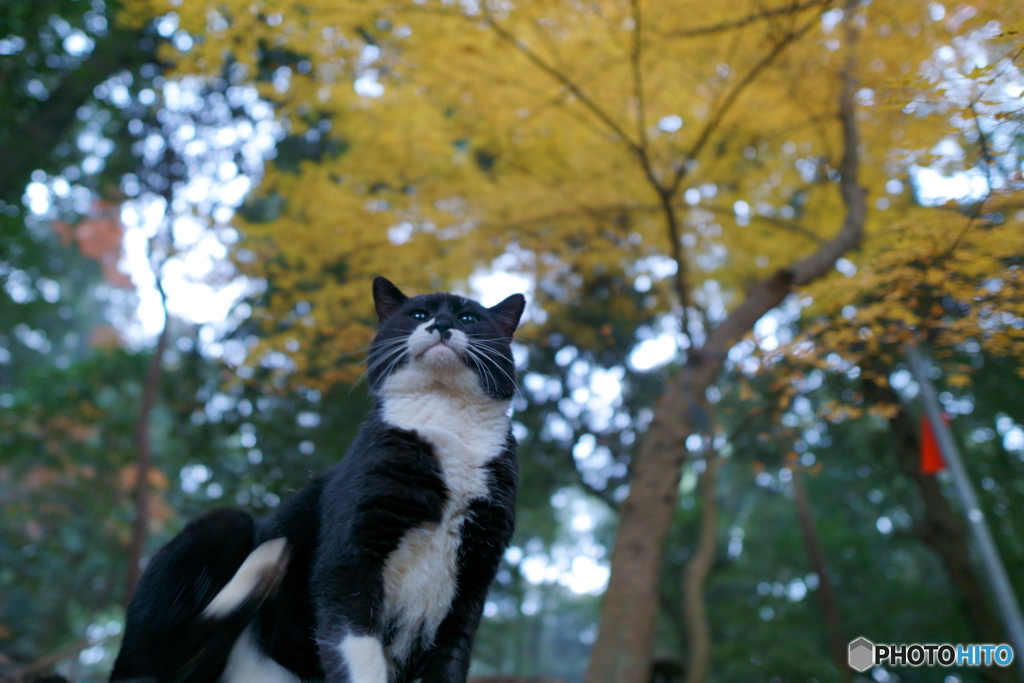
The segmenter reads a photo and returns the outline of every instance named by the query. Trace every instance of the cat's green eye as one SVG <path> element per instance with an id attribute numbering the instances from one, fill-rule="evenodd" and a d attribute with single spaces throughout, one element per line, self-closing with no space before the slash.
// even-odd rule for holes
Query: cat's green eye
<path id="1" fill-rule="evenodd" d="M 470 324 L 478 322 L 479 318 L 475 315 L 471 313 L 465 313 L 459 316 L 459 320 L 464 324 Z"/>
<path id="2" fill-rule="evenodd" d="M 410 315 L 413 319 L 420 320 L 428 320 L 428 315 L 425 311 L 417 310 L 410 313 Z"/>

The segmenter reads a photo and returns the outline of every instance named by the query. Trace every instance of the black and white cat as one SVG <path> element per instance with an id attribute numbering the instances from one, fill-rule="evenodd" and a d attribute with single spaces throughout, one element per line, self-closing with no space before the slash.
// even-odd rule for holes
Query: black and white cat
<path id="1" fill-rule="evenodd" d="M 240 511 L 220 508 L 193 521 L 152 558 L 128 607 L 125 636 L 110 680 L 168 683 L 291 683 L 323 679 L 330 683 L 397 683 L 422 679 L 423 683 L 462 683 L 466 678 L 471 648 L 488 589 L 513 532 L 517 473 L 516 444 L 510 429 L 509 406 L 516 388 L 510 342 L 526 303 L 522 295 L 513 295 L 490 309 L 458 295 L 440 293 L 409 298 L 383 277 L 373 281 L 374 302 L 381 326 L 369 353 L 368 378 L 376 403 L 342 461 L 304 486 L 269 517 L 257 520 Z"/>

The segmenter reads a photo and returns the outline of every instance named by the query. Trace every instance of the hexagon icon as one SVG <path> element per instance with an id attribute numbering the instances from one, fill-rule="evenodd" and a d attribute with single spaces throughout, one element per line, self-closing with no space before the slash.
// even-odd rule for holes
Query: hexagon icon
<path id="1" fill-rule="evenodd" d="M 859 672 L 863 672 L 873 666 L 874 660 L 874 644 L 863 637 L 860 637 L 849 643 L 848 658 L 849 667 Z"/>

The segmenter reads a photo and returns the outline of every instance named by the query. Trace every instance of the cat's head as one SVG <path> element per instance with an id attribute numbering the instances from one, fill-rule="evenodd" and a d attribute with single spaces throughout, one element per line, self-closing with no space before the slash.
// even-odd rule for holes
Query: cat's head
<path id="1" fill-rule="evenodd" d="M 367 372 L 371 388 L 379 395 L 391 380 L 455 385 L 472 381 L 489 396 L 496 399 L 510 400 L 515 392 L 515 365 L 511 349 L 511 341 L 525 306 L 525 299 L 520 293 L 510 296 L 495 306 L 487 308 L 477 302 L 455 294 L 441 293 L 407 297 L 387 279 L 378 276 L 373 282 L 373 295 L 380 328 L 370 350 Z"/>

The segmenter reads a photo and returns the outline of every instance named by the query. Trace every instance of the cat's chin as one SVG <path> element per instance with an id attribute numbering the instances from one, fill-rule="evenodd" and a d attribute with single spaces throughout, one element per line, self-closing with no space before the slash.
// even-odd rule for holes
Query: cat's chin
<path id="1" fill-rule="evenodd" d="M 404 395 L 421 397 L 426 394 L 442 393 L 461 396 L 467 399 L 481 395 L 481 390 L 476 373 L 464 361 L 460 355 L 449 347 L 448 349 L 428 350 L 391 374 L 383 384 L 380 394 L 385 400 Z"/>
<path id="2" fill-rule="evenodd" d="M 455 367 L 463 364 L 460 354 L 455 350 L 443 342 L 439 342 L 425 350 L 419 357 L 419 361 L 428 366 L 440 368 L 446 368 Z"/>

